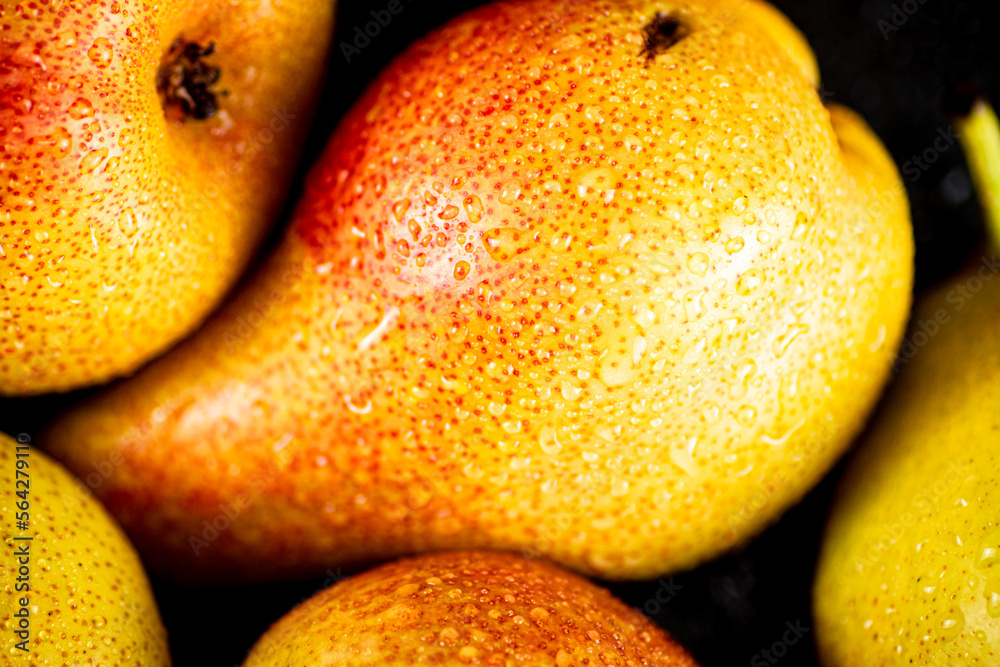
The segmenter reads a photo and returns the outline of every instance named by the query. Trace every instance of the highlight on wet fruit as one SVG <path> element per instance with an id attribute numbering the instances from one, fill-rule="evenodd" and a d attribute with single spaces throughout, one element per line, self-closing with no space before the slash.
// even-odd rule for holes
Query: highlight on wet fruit
<path id="1" fill-rule="evenodd" d="M 0 396 L 24 396 L 96 385 L 130 373 L 197 328 L 239 277 L 282 207 L 321 86 L 331 36 L 334 1 L 229 3 L 224 1 L 148 3 L 133 0 L 2 3 L 0 13 L 3 29 L 0 39 L 0 201 Z"/>
<path id="2" fill-rule="evenodd" d="M 158 572 L 188 580 L 261 581 L 318 575 L 327 569 L 433 550 L 487 548 L 543 556 L 567 568 L 608 579 L 646 578 L 693 566 L 746 541 L 798 500 L 825 472 L 862 426 L 886 381 L 910 306 L 913 244 L 906 199 L 894 164 L 858 115 L 820 100 L 816 63 L 801 34 L 769 4 L 743 1 L 588 0 L 557 5 L 547 0 L 518 0 L 476 8 L 418 42 L 384 70 L 341 123 L 310 177 L 289 230 L 265 266 L 197 335 L 131 379 L 83 402 L 55 421 L 42 439 L 52 453 L 81 477 L 94 473 L 93 463 L 113 455 L 122 461 L 93 487 Z"/>
<path id="3" fill-rule="evenodd" d="M 817 645 L 824 664 L 833 667 L 853 665 L 1000 665 L 1000 440 L 997 435 L 1000 402 L 1000 284 L 996 251 L 1000 242 L 1000 126 L 992 109 L 980 101 L 957 125 L 991 228 L 994 245 L 954 278 L 921 299 L 898 363 L 900 374 L 851 465 L 830 516 L 814 588 Z"/>
<path id="4" fill-rule="evenodd" d="M 278 621 L 254 646 L 243 667 L 311 667 L 315 665 L 392 666 L 423 664 L 454 666 L 473 664 L 538 665 L 647 665 L 651 667 L 697 667 L 692 658 L 661 629 L 640 612 L 625 605 L 606 590 L 551 565 L 508 554 L 485 552 L 435 554 L 389 564 L 340 582 L 314 595 Z"/>
<path id="5" fill-rule="evenodd" d="M 57 667 L 65 665 L 98 665 L 110 667 L 168 667 L 170 663 L 166 632 L 140 559 L 118 525 L 82 484 L 44 453 L 32 447 L 28 438 L 15 439 L 0 433 L 0 510 L 4 518 L 0 528 L 6 556 L 0 569 L 0 627 L 0 662 L 5 665 L 30 665 L 34 667 Z"/>

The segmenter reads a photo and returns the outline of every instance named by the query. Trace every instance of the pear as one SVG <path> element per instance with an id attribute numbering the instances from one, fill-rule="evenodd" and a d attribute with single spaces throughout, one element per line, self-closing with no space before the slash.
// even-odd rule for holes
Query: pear
<path id="1" fill-rule="evenodd" d="M 6 186 L 0 197 L 0 395 L 28 395 L 93 385 L 133 371 L 196 328 L 240 275 L 282 206 L 318 94 L 332 31 L 333 0 L 235 3 L 223 0 L 163 2 L 81 0 L 74 2 L 4 4 L 0 65 L 0 173 Z"/>
<path id="2" fill-rule="evenodd" d="M 170 665 L 165 631 L 142 564 L 122 531 L 89 492 L 61 466 L 20 438 L 16 441 L 0 433 L 0 509 L 4 517 L 0 530 L 6 547 L 4 567 L 0 571 L 4 595 L 0 597 L 0 621 L 4 629 L 0 642 L 6 664 L 21 664 L 42 667 L 67 665 L 136 666 L 153 667 Z"/>
<path id="3" fill-rule="evenodd" d="M 341 124 L 311 175 L 291 227 L 267 265 L 198 335 L 130 380 L 81 404 L 54 422 L 44 442 L 106 502 L 157 570 L 183 579 L 264 580 L 316 575 L 327 569 L 431 550 L 486 548 L 542 555 L 568 568 L 609 579 L 647 578 L 693 566 L 748 539 L 801 497 L 848 445 L 879 395 L 909 312 L 913 247 L 905 196 L 894 166 L 863 120 L 843 108 L 822 105 L 809 49 L 780 13 L 758 2 L 583 1 L 567 5 L 531 0 L 478 8 L 417 43 L 382 73 Z M 111 471 L 94 466 L 112 455 L 122 462 Z"/>
<path id="4" fill-rule="evenodd" d="M 652 621 L 591 582 L 544 563 L 498 552 L 439 553 L 389 564 L 338 583 L 313 596 L 280 619 L 254 646 L 243 667 L 381 666 L 497 664 L 512 665 L 607 665 L 696 666 L 691 657 Z"/>
<path id="5" fill-rule="evenodd" d="M 958 276 L 922 299 L 898 360 L 899 376 L 845 476 L 827 526 L 814 588 L 815 635 L 825 664 L 831 667 L 854 665 L 1000 665 L 1000 440 L 997 436 L 1000 421 L 1000 264 L 995 250 L 989 251 Z M 1000 239 L 1000 137 L 992 111 L 979 105 L 970 118 L 958 126 L 975 175 L 994 226 L 995 238 Z"/>

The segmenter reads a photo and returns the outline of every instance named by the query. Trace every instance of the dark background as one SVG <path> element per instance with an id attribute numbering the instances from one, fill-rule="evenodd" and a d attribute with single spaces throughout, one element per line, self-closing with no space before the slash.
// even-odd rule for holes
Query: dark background
<path id="1" fill-rule="evenodd" d="M 957 83 L 973 81 L 994 100 L 1000 100 L 1000 52 L 997 35 L 985 17 L 994 0 L 959 2 L 952 0 L 772 0 L 805 32 L 821 63 L 823 95 L 859 110 L 882 138 L 901 167 L 910 196 L 917 244 L 917 291 L 950 275 L 981 241 L 982 224 L 971 189 L 961 149 L 956 145 L 937 155 L 927 169 L 914 168 L 913 158 L 931 147 L 940 129 L 949 127 L 942 104 Z M 675 592 L 667 604 L 650 603 L 660 586 L 656 581 L 611 585 L 624 600 L 653 612 L 653 618 L 685 645 L 704 666 L 749 665 L 756 655 L 781 637 L 789 621 L 811 628 L 809 590 L 826 510 L 841 471 L 841 464 L 799 505 L 744 550 L 672 578 Z M 331 572 L 327 580 L 265 586 L 186 588 L 158 579 L 154 583 L 177 665 L 239 665 L 248 649 L 266 628 L 298 602 L 324 586 L 338 573 Z M 482 3 L 473 1 L 402 0 L 404 8 L 371 44 L 346 62 L 339 45 L 370 19 L 369 11 L 384 8 L 387 0 L 342 0 L 327 86 L 301 171 L 314 161 L 340 118 L 376 73 L 412 41 L 462 11 Z M 0 431 L 32 434 L 66 403 L 80 398 L 80 392 L 66 396 L 0 401 Z M 779 661 L 784 665 L 816 665 L 815 653 L 810 632 Z"/>

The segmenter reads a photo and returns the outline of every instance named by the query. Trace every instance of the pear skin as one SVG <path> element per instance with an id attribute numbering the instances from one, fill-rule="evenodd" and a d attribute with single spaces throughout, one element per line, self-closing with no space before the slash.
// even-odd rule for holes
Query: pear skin
<path id="1" fill-rule="evenodd" d="M 282 204 L 321 84 L 332 27 L 333 1 L 232 3 L 227 1 L 144 3 L 133 0 L 29 3 L 3 1 L 0 10 L 5 28 L 0 46 L 0 171 L 6 185 L 0 199 L 0 395 L 28 395 L 92 385 L 131 372 L 198 326 L 241 274 Z"/>
<path id="2" fill-rule="evenodd" d="M 389 564 L 338 583 L 307 600 L 278 621 L 255 645 L 243 667 L 311 667 L 318 665 L 364 667 L 427 664 L 455 667 L 472 664 L 547 665 L 623 664 L 656 667 L 696 667 L 696 663 L 666 633 L 637 610 L 628 607 L 604 589 L 554 566 L 502 553 L 476 552 L 435 554 Z"/>
<path id="3" fill-rule="evenodd" d="M 0 624 L 4 628 L 0 645 L 5 665 L 31 665 L 35 667 L 58 667 L 64 665 L 98 665 L 110 667 L 165 667 L 170 665 L 166 636 L 146 574 L 136 553 L 118 525 L 82 484 L 44 453 L 0 433 L 0 509 L 4 518 L 0 530 L 6 549 L 4 566 L 0 571 L 4 595 L 0 596 Z M 18 528 L 14 518 L 27 514 L 28 528 Z M 23 629 L 28 637 L 16 634 Z"/>
<path id="4" fill-rule="evenodd" d="M 344 120 L 311 176 L 287 236 L 260 274 L 191 340 L 138 375 L 61 416 L 44 438 L 53 453 L 93 486 L 157 569 L 183 579 L 267 580 L 320 574 L 326 569 L 432 550 L 490 548 L 544 556 L 568 568 L 609 579 L 648 578 L 693 566 L 750 538 L 801 497 L 849 444 L 879 395 L 909 312 L 913 247 L 905 195 L 894 166 L 863 120 L 841 107 L 824 107 L 814 87 L 815 65 L 788 21 L 752 2 L 589 1 L 563 4 L 532 0 L 495 4 L 471 12 L 414 45 L 382 74 Z"/>
<path id="5" fill-rule="evenodd" d="M 1000 665 L 1000 442 L 996 433 L 1000 425 L 1000 282 L 995 255 L 922 300 L 899 360 L 900 373 L 841 484 L 824 539 L 814 591 L 816 635 L 824 665 Z"/>

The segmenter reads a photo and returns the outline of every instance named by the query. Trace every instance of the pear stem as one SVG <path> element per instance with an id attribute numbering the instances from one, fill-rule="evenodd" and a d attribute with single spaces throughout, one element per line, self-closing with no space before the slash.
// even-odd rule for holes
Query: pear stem
<path id="1" fill-rule="evenodd" d="M 978 195 L 985 219 L 991 244 L 995 250 L 1000 251 L 1000 123 L 992 107 L 983 99 L 975 101 L 969 113 L 957 120 L 956 127 L 969 166 L 972 179 Z"/>

